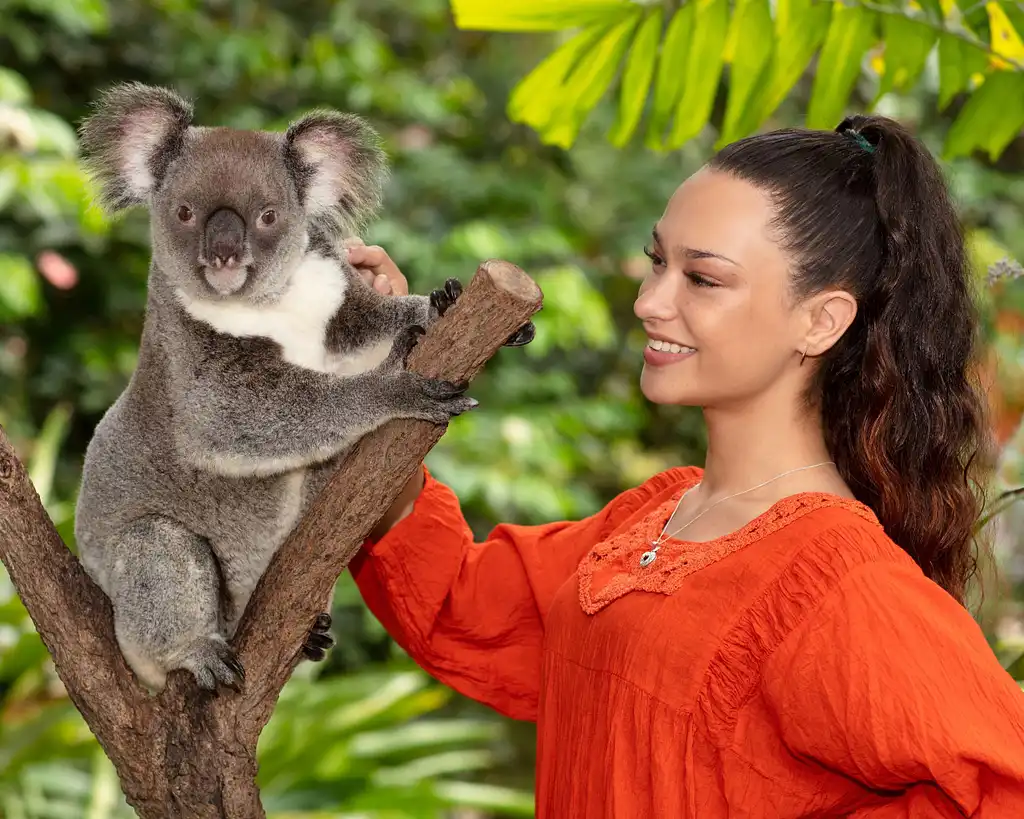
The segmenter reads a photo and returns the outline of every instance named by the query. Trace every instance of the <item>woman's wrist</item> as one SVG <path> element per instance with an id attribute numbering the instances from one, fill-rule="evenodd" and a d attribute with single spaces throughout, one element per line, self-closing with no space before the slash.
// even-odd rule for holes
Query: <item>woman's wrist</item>
<path id="1" fill-rule="evenodd" d="M 369 538 L 373 543 L 382 538 L 400 521 L 412 513 L 416 500 L 422 492 L 425 485 L 425 471 L 422 465 L 407 483 L 380 521 L 370 533 Z"/>

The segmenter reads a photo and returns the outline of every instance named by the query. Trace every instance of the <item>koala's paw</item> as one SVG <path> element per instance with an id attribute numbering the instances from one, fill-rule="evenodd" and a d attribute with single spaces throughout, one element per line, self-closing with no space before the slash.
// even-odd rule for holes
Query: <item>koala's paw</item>
<path id="1" fill-rule="evenodd" d="M 180 665 L 192 673 L 201 688 L 212 691 L 216 690 L 219 683 L 237 691 L 241 691 L 245 681 L 245 671 L 240 661 L 224 639 L 218 636 L 199 639 L 187 651 Z"/>
<path id="2" fill-rule="evenodd" d="M 422 325 L 414 324 L 405 328 L 395 337 L 390 355 L 384 369 L 405 368 L 408 357 L 426 331 Z"/>
<path id="3" fill-rule="evenodd" d="M 516 347 L 523 346 L 529 343 L 535 338 L 536 328 L 532 321 L 529 321 L 510 335 L 503 346 Z"/>
<path id="4" fill-rule="evenodd" d="M 459 280 L 455 278 L 448 278 L 445 283 L 443 289 L 436 289 L 431 292 L 429 298 L 431 308 L 430 313 L 430 321 L 435 320 L 444 314 L 455 302 L 461 294 L 463 289 Z"/>
<path id="5" fill-rule="evenodd" d="M 445 424 L 453 417 L 469 411 L 478 406 L 478 401 L 464 394 L 468 388 L 468 382 L 456 383 L 440 379 L 428 378 L 409 371 L 401 373 L 402 393 L 398 399 L 399 412 L 401 416 L 418 418 L 440 424 Z"/>
<path id="6" fill-rule="evenodd" d="M 322 661 L 325 657 L 327 651 L 335 645 L 335 641 L 329 630 L 331 626 L 332 620 L 329 613 L 321 613 L 317 617 L 302 648 L 303 657 L 314 662 Z"/>

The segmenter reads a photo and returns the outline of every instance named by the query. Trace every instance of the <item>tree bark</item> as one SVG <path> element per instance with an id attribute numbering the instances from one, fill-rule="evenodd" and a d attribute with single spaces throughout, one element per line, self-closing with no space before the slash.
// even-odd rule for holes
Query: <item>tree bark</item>
<path id="1" fill-rule="evenodd" d="M 164 691 L 152 698 L 137 683 L 115 643 L 111 605 L 57 534 L 12 447 L 0 427 L 0 556 L 71 698 L 115 766 L 126 798 L 142 819 L 250 819 L 264 816 L 256 784 L 256 743 L 293 668 L 316 615 L 323 611 L 335 582 L 383 514 L 445 430 L 444 426 L 416 420 L 397 420 L 360 439 L 272 561 L 251 598 L 232 644 L 247 672 L 242 692 L 221 691 L 217 696 L 200 690 L 186 671 L 173 672 Z M 542 306 L 541 290 L 523 271 L 508 262 L 492 261 L 483 263 L 459 299 L 426 334 L 410 356 L 409 367 L 423 375 L 470 382 L 509 337 Z"/>

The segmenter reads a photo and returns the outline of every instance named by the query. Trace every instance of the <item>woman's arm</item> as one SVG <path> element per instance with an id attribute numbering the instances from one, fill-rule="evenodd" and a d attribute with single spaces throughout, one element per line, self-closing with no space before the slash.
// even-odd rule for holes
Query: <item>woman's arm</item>
<path id="1" fill-rule="evenodd" d="M 687 478 L 688 469 L 674 469 L 656 476 L 639 487 L 620 494 L 602 510 L 584 520 L 531 526 L 501 524 L 476 543 L 453 492 L 423 469 L 424 486 L 409 511 L 396 504 L 389 514 L 396 522 L 377 528 L 388 531 L 377 542 L 369 542 L 350 568 L 365 601 L 390 634 L 425 670 L 451 687 L 510 716 L 521 719 L 535 719 L 546 617 L 559 588 L 573 577 L 580 560 L 592 546 L 609 536 L 613 530 L 638 518 L 654 499 L 660 501 Z M 416 489 L 414 480 L 407 489 L 411 496 Z"/>
<path id="2" fill-rule="evenodd" d="M 385 535 L 402 519 L 406 517 L 411 513 L 415 501 L 421 493 L 425 484 L 425 472 L 421 467 L 407 483 L 392 505 L 369 535 L 369 541 L 376 542 Z"/>
<path id="3" fill-rule="evenodd" d="M 872 563 L 855 570 L 777 650 L 766 667 L 762 692 L 790 753 L 888 797 L 851 815 L 862 819 L 915 819 L 968 816 L 983 819 L 1024 817 L 1024 693 L 999 664 L 976 623 L 962 606 L 914 567 Z"/>

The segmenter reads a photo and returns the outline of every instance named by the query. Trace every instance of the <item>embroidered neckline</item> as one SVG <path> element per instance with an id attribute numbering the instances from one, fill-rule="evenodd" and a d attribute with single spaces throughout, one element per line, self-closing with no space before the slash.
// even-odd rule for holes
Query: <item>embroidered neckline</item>
<path id="1" fill-rule="evenodd" d="M 700 480 L 700 473 L 681 485 L 661 504 L 627 530 L 594 546 L 578 566 L 578 588 L 581 607 L 587 614 L 593 614 L 633 590 L 669 594 L 676 592 L 686 577 L 781 529 L 816 509 L 834 507 L 845 509 L 869 522 L 880 525 L 873 511 L 863 503 L 825 492 L 807 491 L 784 497 L 734 532 L 706 541 L 690 541 L 669 537 L 662 541 L 656 561 L 645 567 L 639 565 L 640 556 L 650 548 L 650 542 L 658 537 L 682 494 Z M 595 593 L 594 578 L 599 573 L 609 578 Z"/>

